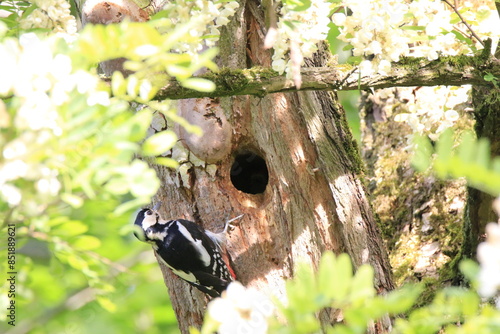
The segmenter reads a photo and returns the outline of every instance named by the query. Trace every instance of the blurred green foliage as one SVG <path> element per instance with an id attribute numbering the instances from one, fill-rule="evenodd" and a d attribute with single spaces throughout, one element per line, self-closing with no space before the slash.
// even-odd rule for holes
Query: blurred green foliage
<path id="1" fill-rule="evenodd" d="M 87 26 L 73 43 L 51 36 L 48 32 L 36 30 L 39 40 L 52 55 L 65 55 L 71 60 L 69 78 L 76 73 L 87 73 L 63 103 L 53 105 L 60 127 L 60 133 L 46 132 L 43 143 L 37 143 L 42 130 L 16 127 L 20 108 L 30 101 L 31 96 L 19 96 L 14 89 L 1 96 L 0 149 L 4 154 L 0 158 L 0 169 L 10 162 L 4 151 L 20 142 L 27 149 L 16 157 L 20 164 L 36 170 L 51 170 L 61 187 L 51 194 L 41 194 L 37 176 L 15 175 L 5 182 L 19 190 L 21 201 L 0 201 L 0 269 L 2 273 L 15 272 L 15 291 L 9 292 L 10 284 L 3 275 L 0 291 L 0 332 L 5 333 L 154 333 L 178 333 L 177 324 L 159 268 L 150 247 L 132 238 L 130 217 L 135 209 L 150 202 L 160 184 L 154 171 L 138 155 L 154 158 L 172 147 L 177 139 L 173 132 L 165 131 L 151 136 L 143 142 L 154 112 L 161 112 L 167 119 L 181 123 L 191 131 L 199 131 L 178 117 L 168 103 L 151 101 L 162 81 L 173 75 L 184 86 L 205 91 L 213 89 L 213 84 L 205 80 L 191 79 L 192 73 L 202 67 L 216 69 L 212 59 L 218 50 L 208 50 L 194 62 L 189 55 L 170 53 L 171 45 L 181 39 L 188 43 L 190 23 L 173 27 L 169 21 L 161 18 L 142 24 L 128 22 L 109 26 Z M 108 86 L 101 81 L 93 92 L 81 88 L 97 80 L 96 63 L 118 57 L 131 59 L 125 66 L 136 72 L 126 78 L 116 72 Z M 17 11 L 0 22 L 0 43 L 20 49 L 16 21 L 20 16 Z M 15 263 L 12 268 L 7 265 L 9 226 L 15 226 Z M 10 301 L 16 301 L 15 327 L 7 324 Z M 175 167 L 177 162 L 161 156 L 160 163 Z M 132 101 L 142 103 L 142 109 L 132 107 Z M 49 97 L 56 93 L 53 87 L 46 91 Z M 21 56 L 11 50 L 13 59 Z M 167 27 L 170 33 L 158 33 Z M 28 132 L 32 139 L 25 139 Z"/>
<path id="2" fill-rule="evenodd" d="M 422 289 L 418 285 L 406 287 L 400 290 L 390 292 L 384 296 L 378 295 L 374 286 L 374 272 L 372 267 L 368 265 L 361 265 L 354 274 L 351 261 L 347 253 L 336 256 L 331 252 L 324 252 L 316 274 L 310 265 L 301 264 L 297 267 L 294 278 L 286 284 L 287 303 L 278 302 L 278 311 L 286 319 L 284 324 L 277 320 L 271 319 L 271 332 L 292 334 L 324 332 L 329 333 L 365 333 L 372 321 L 380 320 L 389 315 L 394 315 L 404 313 L 412 306 Z M 343 321 L 322 329 L 317 315 L 320 311 L 334 308 L 338 319 L 343 319 Z"/>
<path id="3" fill-rule="evenodd" d="M 491 158 L 491 153 L 489 140 L 485 138 L 477 139 L 473 132 L 464 132 L 459 136 L 450 128 L 443 132 L 435 143 L 432 143 L 429 138 L 421 136 L 415 138 L 415 150 L 412 161 L 414 168 L 419 171 L 425 171 L 429 169 L 442 179 L 464 177 L 467 181 L 468 185 L 495 196 L 500 196 L 500 157 L 495 157 Z"/>
<path id="4" fill-rule="evenodd" d="M 287 303 L 276 301 L 279 312 L 284 320 L 270 319 L 271 324 L 270 333 L 287 333 L 291 334 L 324 332 L 346 334 L 365 333 L 377 320 L 387 324 L 388 316 L 395 319 L 392 333 L 418 334 L 437 333 L 443 330 L 447 333 L 500 333 L 500 310 L 496 309 L 490 304 L 481 300 L 474 288 L 446 287 L 440 290 L 430 304 L 420 308 L 413 307 L 424 288 L 422 284 L 407 285 L 382 295 L 378 295 L 374 286 L 374 269 L 368 265 L 362 265 L 354 272 L 349 256 L 345 254 L 336 256 L 331 252 L 324 252 L 316 273 L 310 265 L 302 263 L 298 265 L 293 279 L 286 283 Z M 460 268 L 465 277 L 476 287 L 479 270 L 478 264 L 470 260 L 462 261 Z M 339 322 L 331 326 L 321 327 L 317 314 L 326 310 L 333 310 Z"/>

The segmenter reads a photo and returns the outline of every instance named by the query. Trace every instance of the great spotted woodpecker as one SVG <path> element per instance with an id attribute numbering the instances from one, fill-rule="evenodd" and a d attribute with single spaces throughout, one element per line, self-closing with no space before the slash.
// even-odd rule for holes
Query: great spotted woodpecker
<path id="1" fill-rule="evenodd" d="M 232 221 L 239 219 L 242 215 L 228 221 L 221 233 L 215 233 L 201 228 L 195 223 L 184 219 L 170 220 L 163 220 L 158 211 L 161 203 L 157 203 L 153 209 L 142 209 L 138 213 L 134 224 L 139 227 L 134 233 L 139 240 L 150 243 L 163 262 L 178 276 L 203 292 L 213 297 L 218 297 L 227 287 L 230 282 L 235 279 L 235 275 L 228 263 L 228 258 L 224 244 L 228 230 Z"/>

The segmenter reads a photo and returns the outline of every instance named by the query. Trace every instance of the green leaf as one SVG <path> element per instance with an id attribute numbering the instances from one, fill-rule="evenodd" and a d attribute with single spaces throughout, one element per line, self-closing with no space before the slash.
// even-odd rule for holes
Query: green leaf
<path id="1" fill-rule="evenodd" d="M 415 148 L 413 154 L 411 161 L 411 165 L 418 171 L 424 171 L 428 169 L 431 164 L 432 158 L 433 148 L 428 137 L 424 136 L 415 136 L 413 140 Z"/>
<path id="2" fill-rule="evenodd" d="M 484 77 L 483 77 L 485 81 L 491 82 L 497 79 L 493 74 L 488 72 Z"/>
<path id="3" fill-rule="evenodd" d="M 414 304 L 424 289 L 424 286 L 421 284 L 410 284 L 396 290 L 390 292 L 386 295 L 381 297 L 384 302 L 383 308 L 390 314 L 401 314 L 408 311 Z"/>
<path id="4" fill-rule="evenodd" d="M 336 275 L 332 277 L 332 286 L 335 287 L 332 291 L 331 295 L 334 299 L 336 304 L 340 303 L 341 304 L 345 302 L 349 293 L 349 289 L 351 288 L 353 274 L 353 270 L 351 261 L 349 255 L 343 253 L 337 257 L 336 268 Z"/>
<path id="5" fill-rule="evenodd" d="M 202 334 L 197 328 L 193 327 L 189 327 L 189 334 Z M 210 334 L 211 334 L 215 332 L 217 330 L 218 326 L 217 325 L 214 329 L 214 331 L 208 331 L 205 333 Z M 204 325 L 207 321 L 208 320 L 204 320 Z"/>
<path id="6" fill-rule="evenodd" d="M 477 143 L 477 148 L 476 163 L 480 166 L 486 169 L 489 167 L 490 157 L 491 154 L 490 149 L 490 144 L 488 139 L 484 138 L 480 138 Z"/>
<path id="7" fill-rule="evenodd" d="M 351 302 L 356 303 L 362 302 L 370 298 L 375 296 L 376 292 L 374 286 L 374 272 L 373 268 L 369 265 L 361 265 L 357 270 L 352 281 L 352 285 L 349 298 L 350 298 Z"/>
<path id="8" fill-rule="evenodd" d="M 363 59 L 363 57 L 359 56 L 351 56 L 347 58 L 347 63 L 353 65 L 359 65 Z"/>
<path id="9" fill-rule="evenodd" d="M 449 127 L 440 135 L 439 139 L 436 144 L 436 150 L 437 158 L 435 164 L 434 169 L 438 177 L 444 179 L 448 176 L 448 167 L 451 161 L 453 154 L 453 145 L 454 143 L 453 132 Z"/>
<path id="10" fill-rule="evenodd" d="M 75 249 L 82 250 L 93 250 L 100 247 L 101 245 L 101 241 L 96 237 L 88 235 L 83 235 L 76 237 L 72 238 L 69 242 Z"/>
<path id="11" fill-rule="evenodd" d="M 130 75 L 127 79 L 126 81 L 127 85 L 127 93 L 130 97 L 134 98 L 137 97 L 137 96 L 139 89 L 140 86 L 138 78 L 134 75 Z"/>
<path id="12" fill-rule="evenodd" d="M 82 206 L 84 202 L 84 199 L 80 196 L 75 195 L 70 193 L 64 193 L 60 195 L 60 196 L 62 200 L 70 205 L 74 208 L 78 208 Z"/>
<path id="13" fill-rule="evenodd" d="M 126 194 L 129 190 L 130 186 L 127 182 L 125 177 L 116 176 L 106 182 L 104 189 L 108 192 L 115 195 L 122 195 Z"/>
<path id="14" fill-rule="evenodd" d="M 308 9 L 311 5 L 311 0 L 283 0 L 283 1 L 288 7 L 289 8 L 294 11 L 304 11 Z"/>
<path id="15" fill-rule="evenodd" d="M 286 283 L 286 287 L 289 303 L 289 307 L 302 313 L 312 312 L 317 308 L 316 299 L 317 289 L 313 271 L 311 265 L 301 262 L 299 262 L 296 268 L 293 280 Z"/>
<path id="16" fill-rule="evenodd" d="M 323 254 L 319 264 L 318 279 L 318 290 L 319 294 L 325 296 L 328 301 L 333 297 L 332 293 L 335 288 L 332 278 L 335 277 L 337 271 L 336 264 L 336 256 L 332 251 L 328 251 Z"/>
<path id="17" fill-rule="evenodd" d="M 163 157 L 157 157 L 155 160 L 156 164 L 165 166 L 166 167 L 175 169 L 178 168 L 179 164 L 178 162 L 171 158 Z"/>
<path id="18" fill-rule="evenodd" d="M 67 256 L 66 260 L 71 267 L 79 271 L 83 271 L 87 269 L 88 269 L 88 265 L 87 261 L 84 260 L 78 256 L 74 254 L 71 254 Z"/>
<path id="19" fill-rule="evenodd" d="M 98 296 L 96 299 L 100 306 L 102 307 L 109 312 L 113 313 L 115 312 L 117 308 L 116 304 L 112 302 L 109 298 Z"/>
<path id="20" fill-rule="evenodd" d="M 190 79 L 185 79 L 180 82 L 183 87 L 191 89 L 202 92 L 213 92 L 216 88 L 215 84 L 211 81 L 203 78 L 188 78 Z"/>
<path id="21" fill-rule="evenodd" d="M 466 164 L 470 164 L 474 162 L 475 154 L 475 140 L 476 142 L 475 135 L 471 132 L 467 132 L 463 134 L 462 138 L 461 143 L 458 149 L 458 156 L 461 161 Z"/>
<path id="22" fill-rule="evenodd" d="M 483 7 L 478 10 L 477 10 L 476 14 L 476 18 L 478 22 L 482 22 L 483 21 L 492 15 L 490 9 L 486 7 Z"/>
<path id="23" fill-rule="evenodd" d="M 111 86 L 112 92 L 114 96 L 122 96 L 126 95 L 127 89 L 127 84 L 125 79 L 123 75 L 120 71 L 114 71 L 112 77 L 111 82 Z"/>
<path id="24" fill-rule="evenodd" d="M 88 226 L 83 223 L 79 221 L 69 221 L 59 225 L 54 228 L 53 227 L 52 233 L 55 235 L 66 237 L 77 236 L 75 235 L 80 235 L 88 231 Z"/>
<path id="25" fill-rule="evenodd" d="M 144 80 L 140 82 L 139 91 L 139 96 L 141 100 L 139 100 L 146 103 L 150 100 L 155 96 L 158 91 L 158 88 L 154 87 L 150 81 L 148 80 Z"/>
<path id="26" fill-rule="evenodd" d="M 213 47 L 208 49 L 199 55 L 198 56 L 195 61 L 191 64 L 190 69 L 193 73 L 206 66 L 209 70 L 214 71 L 214 72 L 218 70 L 217 66 L 212 60 L 216 57 L 219 52 L 218 48 Z"/>
<path id="27" fill-rule="evenodd" d="M 160 155 L 171 149 L 177 141 L 177 136 L 173 131 L 169 130 L 165 130 L 157 133 L 153 135 L 146 140 L 143 145 L 143 154 L 149 156 L 153 156 Z"/>
<path id="28" fill-rule="evenodd" d="M 342 48 L 342 51 L 349 51 L 353 49 L 354 47 L 350 44 L 348 44 Z"/>
<path id="29" fill-rule="evenodd" d="M 150 203 L 150 198 L 148 197 L 139 197 L 119 205 L 112 213 L 118 216 L 122 215 L 128 211 L 136 209 L 141 206 Z"/>
<path id="30" fill-rule="evenodd" d="M 467 259 L 463 259 L 459 264 L 459 268 L 462 273 L 468 280 L 472 281 L 476 281 L 478 277 L 480 269 L 479 265 L 475 262 L 473 260 Z"/>
<path id="31" fill-rule="evenodd" d="M 401 30 L 418 31 L 423 31 L 427 28 L 424 26 L 406 25 L 400 26 Z"/>
<path id="32" fill-rule="evenodd" d="M 192 73 L 189 68 L 185 67 L 186 66 L 181 66 L 178 64 L 171 64 L 166 67 L 167 72 L 170 76 L 178 78 L 176 79 L 180 81 L 182 85 L 182 81 L 187 80 L 192 74 Z"/>

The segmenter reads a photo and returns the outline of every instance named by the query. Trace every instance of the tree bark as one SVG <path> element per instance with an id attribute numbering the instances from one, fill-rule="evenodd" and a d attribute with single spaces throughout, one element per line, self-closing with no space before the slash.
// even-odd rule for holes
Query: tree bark
<path id="1" fill-rule="evenodd" d="M 464 229 L 463 257 L 475 259 L 477 246 L 480 242 L 485 240 L 485 227 L 487 223 L 497 221 L 498 217 L 494 211 L 492 205 L 495 197 L 473 188 L 468 188 L 467 208 L 466 213 Z M 472 98 L 475 109 L 474 115 L 476 120 L 475 129 L 478 138 L 486 138 L 490 141 L 491 157 L 500 156 L 500 134 L 498 130 L 500 129 L 499 113 L 500 109 L 500 89 L 496 88 L 485 88 L 477 86 L 473 88 Z"/>
<path id="2" fill-rule="evenodd" d="M 231 136 L 224 137 L 230 147 L 226 155 L 211 165 L 186 161 L 184 174 L 159 166 L 153 165 L 163 183 L 157 198 L 165 204 L 164 218 L 188 218 L 215 232 L 221 231 L 226 218 L 246 214 L 228 239 L 228 248 L 238 280 L 247 286 L 251 286 L 281 298 L 285 292 L 285 280 L 292 277 L 296 261 L 305 261 L 316 267 L 323 251 L 332 250 L 337 253 L 348 252 L 355 267 L 367 262 L 375 268 L 375 283 L 380 293 L 393 288 L 389 263 L 362 182 L 362 164 L 346 121 L 344 112 L 334 93 L 322 92 L 274 93 L 262 98 L 247 96 L 229 97 L 210 101 L 222 107 L 224 115 L 231 127 Z M 244 68 L 257 65 L 269 66 L 271 53 L 262 49 L 262 39 L 265 34 L 263 15 L 256 3 L 241 1 L 241 7 L 221 38 L 221 64 L 231 68 Z M 207 300 L 204 295 L 175 276 L 166 268 L 161 266 L 182 333 L 187 333 L 190 326 L 201 326 Z M 310 66 L 323 66 L 327 60 L 327 50 L 321 49 L 310 62 Z M 325 312 L 321 317 L 324 323 L 333 322 L 333 318 Z M 225 123 L 224 117 L 219 117 L 220 125 Z"/>

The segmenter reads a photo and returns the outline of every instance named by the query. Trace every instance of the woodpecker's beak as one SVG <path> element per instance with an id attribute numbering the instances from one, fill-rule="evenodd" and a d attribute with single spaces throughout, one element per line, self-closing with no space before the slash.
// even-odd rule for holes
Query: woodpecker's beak
<path id="1" fill-rule="evenodd" d="M 162 203 L 160 202 L 162 201 L 158 201 L 155 205 L 154 204 L 153 211 L 158 211 L 160 208 Z"/>

